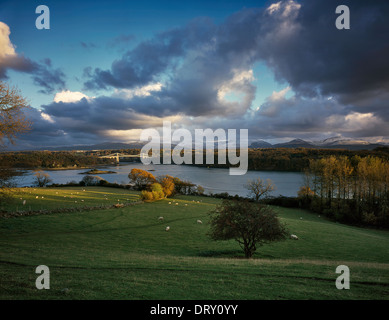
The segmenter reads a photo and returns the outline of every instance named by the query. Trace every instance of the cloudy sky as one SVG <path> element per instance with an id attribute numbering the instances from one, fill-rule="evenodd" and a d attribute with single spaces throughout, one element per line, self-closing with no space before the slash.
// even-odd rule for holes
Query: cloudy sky
<path id="1" fill-rule="evenodd" d="M 319 140 L 335 136 L 379 142 L 389 142 L 389 2 L 385 0 L 368 1 L 324 0 L 240 1 L 236 0 L 222 1 L 151 0 L 139 1 L 110 0 L 106 1 L 13 0 L 0 2 L 0 79 L 18 87 L 31 104 L 28 116 L 33 122 L 33 130 L 16 141 L 18 148 L 98 143 L 107 141 L 124 142 L 138 141 L 142 128 L 161 128 L 164 120 L 172 121 L 173 128 L 202 129 L 248 129 L 250 140 L 262 139 L 273 143 L 297 138 Z M 336 7 L 342 4 L 349 6 L 352 27 L 348 30 L 339 30 L 335 27 Z M 38 30 L 35 26 L 36 6 L 46 4 L 50 10 L 50 30 Z"/>

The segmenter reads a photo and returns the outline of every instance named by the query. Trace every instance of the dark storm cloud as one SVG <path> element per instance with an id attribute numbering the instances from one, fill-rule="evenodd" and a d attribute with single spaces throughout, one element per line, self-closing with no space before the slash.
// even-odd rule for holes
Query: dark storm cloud
<path id="1" fill-rule="evenodd" d="M 60 69 L 52 69 L 51 60 L 47 58 L 40 63 L 34 61 L 22 55 L 15 52 L 15 47 L 11 42 L 9 37 L 10 33 L 10 28 L 4 23 L 0 21 L 0 80 L 8 79 L 7 72 L 9 70 L 30 74 L 35 84 L 42 88 L 39 92 L 46 93 L 52 93 L 54 90 L 61 89 L 66 85 L 64 81 L 65 75 Z"/>
<path id="2" fill-rule="evenodd" d="M 12 70 L 25 73 L 30 74 L 33 80 L 34 84 L 41 88 L 39 92 L 47 94 L 53 93 L 55 90 L 59 90 L 65 88 L 65 75 L 60 69 L 56 69 L 52 68 L 50 59 L 45 59 L 42 63 L 38 63 L 31 60 L 21 55 L 13 55 L 0 60 L 0 80 L 8 79 L 7 70 Z"/>
<path id="3" fill-rule="evenodd" d="M 335 9 L 340 3 L 334 0 L 326 1 L 305 1 L 300 1 L 301 7 L 297 15 L 293 17 L 285 25 L 285 20 L 279 20 L 282 8 L 272 14 L 268 13 L 267 23 L 260 26 L 263 36 L 261 40 L 259 54 L 272 68 L 278 77 L 286 80 L 296 92 L 307 96 L 319 93 L 326 95 L 337 95 L 344 103 L 355 102 L 354 94 L 362 94 L 367 97 L 386 92 L 389 87 L 389 27 L 387 20 L 389 13 L 389 1 L 342 1 L 341 4 L 348 5 L 351 13 L 351 30 L 338 30 L 335 26 Z M 293 31 L 289 33 L 286 28 Z M 284 6 L 289 4 L 285 1 Z"/>
<path id="4" fill-rule="evenodd" d="M 186 26 L 158 34 L 153 39 L 143 42 L 112 63 L 111 70 L 95 69 L 89 72 L 89 79 L 85 84 L 86 88 L 131 88 L 144 85 L 156 80 L 162 73 L 169 74 L 169 88 L 164 88 L 164 96 L 168 97 L 184 113 L 196 109 L 198 114 L 208 111 L 212 113 L 216 95 L 223 81 L 232 77 L 232 70 L 242 70 L 252 68 L 255 62 L 263 61 L 274 71 L 277 78 L 290 84 L 294 91 L 299 95 L 310 97 L 321 95 L 333 95 L 346 104 L 353 103 L 364 97 L 369 107 L 370 99 L 385 94 L 389 88 L 389 25 L 386 19 L 389 15 L 389 1 L 342 1 L 349 6 L 351 13 L 351 30 L 338 30 L 335 26 L 337 1 L 302 1 L 298 2 L 282 1 L 271 9 L 245 9 L 232 15 L 223 23 L 217 26 L 207 19 L 196 19 Z M 251 92 L 249 82 L 246 89 Z"/>
<path id="5" fill-rule="evenodd" d="M 115 96 L 86 99 L 71 103 L 52 103 L 41 108 L 56 121 L 54 131 L 60 129 L 69 137 L 84 139 L 105 137 L 105 130 L 126 130 L 153 126 L 146 121 L 148 116 L 162 117 L 174 115 L 191 116 L 184 121 L 187 126 L 218 128 L 248 128 L 250 135 L 264 138 L 291 137 L 310 138 L 324 134 L 342 134 L 352 137 L 389 135 L 387 123 L 389 119 L 388 103 L 389 99 L 389 25 L 384 19 L 389 16 L 389 1 L 343 1 L 351 10 L 351 30 L 338 30 L 335 26 L 337 1 L 303 1 L 298 2 L 290 1 L 281 1 L 262 9 L 244 9 L 232 15 L 219 25 L 206 18 L 196 19 L 186 26 L 160 33 L 148 41 L 143 41 L 114 61 L 108 70 L 84 68 L 84 76 L 88 79 L 85 83 L 86 89 L 134 89 L 160 81 L 164 86 L 148 95 Z M 257 62 L 265 62 L 274 72 L 277 79 L 289 85 L 295 96 L 288 98 L 283 93 L 273 93 L 257 111 L 251 110 L 257 89 L 248 73 Z M 241 97 L 237 101 L 220 98 L 221 93 L 230 91 L 237 93 Z"/>

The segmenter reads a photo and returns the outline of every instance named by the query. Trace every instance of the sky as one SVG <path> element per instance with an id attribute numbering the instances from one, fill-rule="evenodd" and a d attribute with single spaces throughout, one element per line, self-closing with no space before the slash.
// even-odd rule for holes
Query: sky
<path id="1" fill-rule="evenodd" d="M 354 0 L 208 1 L 119 1 L 0 0 L 0 80 L 16 86 L 28 100 L 31 107 L 25 114 L 33 123 L 32 130 L 27 134 L 20 136 L 13 148 L 28 148 L 90 144 L 105 142 L 137 142 L 143 129 L 152 128 L 160 129 L 164 121 L 171 121 L 173 129 L 185 128 L 192 132 L 196 129 L 248 129 L 250 141 L 263 140 L 273 143 L 288 141 L 295 138 L 316 141 L 336 136 L 373 142 L 389 143 L 389 23 L 389 2 L 385 0 L 365 1 Z M 336 29 L 335 22 L 339 15 L 335 11 L 338 5 L 348 5 L 350 12 L 350 29 Z M 40 14 L 34 11 L 42 3 L 50 9 L 50 29 L 37 29 L 35 23 Z"/>

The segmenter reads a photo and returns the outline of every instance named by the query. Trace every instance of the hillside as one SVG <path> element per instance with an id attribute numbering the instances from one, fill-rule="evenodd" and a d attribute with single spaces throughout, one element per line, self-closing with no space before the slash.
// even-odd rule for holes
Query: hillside
<path id="1" fill-rule="evenodd" d="M 292 233 L 298 235 L 299 240 L 287 240 L 258 248 L 253 260 L 242 259 L 243 252 L 235 241 L 214 242 L 208 238 L 207 212 L 215 207 L 219 200 L 211 198 L 183 196 L 151 203 L 146 203 L 120 208 L 19 217 L 9 219 L 1 218 L 0 231 L 1 272 L 0 299 L 136 299 L 218 299 L 222 300 L 241 299 L 387 299 L 389 282 L 389 232 L 364 229 L 333 223 L 306 211 L 274 207 L 282 221 Z M 104 201 L 104 194 L 111 200 L 124 198 L 121 190 L 109 188 L 89 188 L 84 191 L 80 188 L 35 189 L 21 189 L 15 201 L 29 197 L 28 202 L 37 201 L 52 207 L 61 206 L 60 198 L 71 193 L 79 199 L 92 199 L 96 202 Z M 42 264 L 49 266 L 51 273 L 51 289 L 36 291 L 34 268 Z M 336 290 L 336 266 L 346 264 L 351 270 L 351 290 Z M 170 226 L 169 232 L 165 231 L 166 226 Z M 202 224 L 197 223 L 198 218 L 202 220 Z"/>

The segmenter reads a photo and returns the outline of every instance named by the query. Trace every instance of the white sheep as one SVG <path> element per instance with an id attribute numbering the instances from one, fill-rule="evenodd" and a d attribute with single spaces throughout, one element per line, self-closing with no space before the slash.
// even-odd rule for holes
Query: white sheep
<path id="1" fill-rule="evenodd" d="M 185 206 L 188 206 L 188 204 L 185 204 Z"/>
<path id="2" fill-rule="evenodd" d="M 202 224 L 202 221 L 201 220 L 197 220 L 198 225 L 199 224 Z"/>
<path id="3" fill-rule="evenodd" d="M 170 205 L 171 205 L 171 202 L 167 203 Z"/>
<path id="4" fill-rule="evenodd" d="M 175 203 L 175 205 L 178 205 L 178 203 Z"/>
<path id="5" fill-rule="evenodd" d="M 164 219 L 162 216 L 158 218 L 159 221 L 163 221 Z"/>
<path id="6" fill-rule="evenodd" d="M 292 235 L 291 233 L 290 238 L 294 240 L 298 240 L 298 239 L 297 235 L 293 234 Z"/>
<path id="7" fill-rule="evenodd" d="M 168 231 L 170 230 L 170 226 L 167 226 L 165 230 Z"/>

